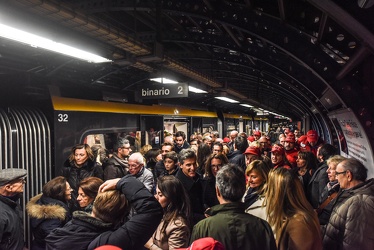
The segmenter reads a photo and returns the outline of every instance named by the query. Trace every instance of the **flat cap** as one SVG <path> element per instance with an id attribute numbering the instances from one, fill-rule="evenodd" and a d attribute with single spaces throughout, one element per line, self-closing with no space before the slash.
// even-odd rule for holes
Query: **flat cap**
<path id="1" fill-rule="evenodd" d="M 10 168 L 6 169 L 0 169 L 0 187 L 5 185 L 14 180 L 23 178 L 27 176 L 27 170 L 23 169 L 13 168 Z"/>

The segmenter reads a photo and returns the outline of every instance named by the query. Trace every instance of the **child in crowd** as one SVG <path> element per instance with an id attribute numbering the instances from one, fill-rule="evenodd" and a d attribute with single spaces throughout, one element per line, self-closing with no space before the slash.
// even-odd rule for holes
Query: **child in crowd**
<path id="1" fill-rule="evenodd" d="M 163 162 L 165 167 L 164 176 L 167 175 L 175 175 L 178 169 L 179 169 L 178 164 L 178 156 L 176 152 L 172 151 L 165 154 Z"/>

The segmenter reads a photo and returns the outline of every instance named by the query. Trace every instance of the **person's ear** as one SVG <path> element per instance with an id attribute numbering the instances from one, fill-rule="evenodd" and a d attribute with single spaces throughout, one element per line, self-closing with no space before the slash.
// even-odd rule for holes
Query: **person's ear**
<path id="1" fill-rule="evenodd" d="M 348 170 L 346 170 L 346 173 L 348 181 L 352 181 L 353 177 L 352 179 L 352 173 Z"/>
<path id="2" fill-rule="evenodd" d="M 6 191 L 8 192 L 12 192 L 12 190 L 13 184 L 9 183 L 4 186 Z"/>
<path id="3" fill-rule="evenodd" d="M 220 191 L 219 190 L 217 186 L 214 188 L 216 189 L 216 193 L 217 197 L 221 197 Z"/>

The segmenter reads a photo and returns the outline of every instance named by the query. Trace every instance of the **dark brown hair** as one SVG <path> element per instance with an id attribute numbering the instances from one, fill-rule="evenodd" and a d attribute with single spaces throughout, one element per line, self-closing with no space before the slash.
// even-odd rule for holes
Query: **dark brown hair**
<path id="1" fill-rule="evenodd" d="M 99 178 L 95 177 L 87 177 L 80 182 L 79 187 L 81 188 L 85 195 L 93 199 L 95 199 L 97 195 L 100 185 L 103 184 L 103 180 Z"/>
<path id="2" fill-rule="evenodd" d="M 62 201 L 62 202 L 66 202 L 66 195 L 65 197 L 66 189 L 66 182 L 67 182 L 66 178 L 62 176 L 58 176 L 48 182 L 43 186 L 42 191 L 43 195 L 44 195 L 51 198 Z"/>

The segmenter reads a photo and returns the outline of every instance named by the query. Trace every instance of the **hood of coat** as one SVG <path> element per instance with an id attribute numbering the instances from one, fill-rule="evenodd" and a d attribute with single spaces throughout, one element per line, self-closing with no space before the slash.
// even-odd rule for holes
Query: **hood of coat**
<path id="1" fill-rule="evenodd" d="M 57 200 L 51 199 L 49 199 L 55 201 L 48 204 L 41 204 L 37 202 L 42 198 L 42 194 L 38 194 L 40 195 L 35 196 L 27 203 L 26 208 L 28 215 L 33 218 L 42 219 L 58 219 L 62 221 L 66 220 L 67 212 L 67 206 L 66 208 L 61 204 L 62 202 Z"/>

